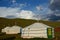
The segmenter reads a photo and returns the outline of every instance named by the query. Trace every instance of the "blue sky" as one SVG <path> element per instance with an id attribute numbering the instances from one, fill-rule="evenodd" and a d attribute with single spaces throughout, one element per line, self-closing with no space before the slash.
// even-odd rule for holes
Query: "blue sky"
<path id="1" fill-rule="evenodd" d="M 49 0 L 4 0 L 0 0 L 0 6 L 5 7 L 3 6 L 7 7 L 11 6 L 13 3 L 13 1 L 14 1 L 19 4 L 22 4 L 27 3 L 27 5 L 30 4 L 31 6 L 35 6 L 44 4 L 47 3 L 45 4 L 49 3 Z"/>
<path id="2" fill-rule="evenodd" d="M 26 3 L 26 6 L 21 9 L 26 10 L 35 10 L 35 7 L 40 5 L 45 7 L 48 6 L 49 0 L 0 0 L 0 7 L 17 7 L 15 6 L 19 7 L 20 4 L 24 4 L 25 5 Z"/>
<path id="3" fill-rule="evenodd" d="M 53 0 L 0 0 L 0 17 L 4 17 L 11 18 L 9 17 L 13 18 L 17 18 L 15 17 L 20 18 L 30 19 L 34 19 L 38 18 L 38 16 L 37 16 L 38 14 L 40 19 L 47 19 L 47 20 L 51 18 L 50 15 L 54 15 L 52 14 L 60 16 L 57 14 L 52 13 L 55 11 L 51 10 L 54 8 L 49 5 L 53 4 L 55 1 Z M 49 14 L 49 18 L 47 17 Z M 58 17 L 57 17 L 58 19 L 60 18 Z M 52 19 L 54 19 L 53 17 Z M 54 6 L 54 7 L 55 7 L 56 6 Z M 52 8 L 49 8 L 50 7 Z M 53 6 L 53 5 L 52 5 L 52 6 Z"/>

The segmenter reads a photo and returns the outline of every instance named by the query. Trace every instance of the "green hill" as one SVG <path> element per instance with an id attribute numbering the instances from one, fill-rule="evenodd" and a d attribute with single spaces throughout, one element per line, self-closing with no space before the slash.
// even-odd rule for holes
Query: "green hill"
<path id="1" fill-rule="evenodd" d="M 20 18 L 13 19 L 1 18 L 0 19 L 0 30 L 5 27 L 8 26 L 12 26 L 16 24 L 17 25 L 23 27 L 25 27 L 34 23 L 38 21 L 37 20 L 25 19 L 18 19 Z M 60 22 L 56 22 L 48 21 L 43 21 L 41 20 L 38 22 L 43 23 L 52 27 L 60 27 Z"/>
<path id="2" fill-rule="evenodd" d="M 19 18 L 16 18 L 16 19 L 6 19 L 6 18 L 0 18 L 0 34 L 1 34 L 1 29 L 7 26 L 12 26 L 15 25 L 15 24 L 22 27 L 25 27 L 34 23 L 37 22 L 37 20 L 31 20 L 31 19 L 19 19 Z M 51 27 L 60 27 L 60 22 L 52 22 L 52 21 L 42 21 L 41 19 L 39 22 L 42 23 L 46 24 L 47 25 L 51 26 Z M 22 38 L 20 37 L 20 34 L 17 35 L 12 35 L 15 36 L 12 38 L 17 37 L 17 38 L 15 38 L 15 40 L 19 39 L 20 40 L 20 39 L 22 40 Z M 10 37 L 11 35 L 6 35 L 4 34 L 3 36 L 0 36 L 1 38 L 5 38 L 6 37 L 7 38 Z M 55 35 L 60 35 L 57 33 Z M 33 40 L 33 39 L 30 39 L 30 40 Z M 46 39 L 46 40 L 49 40 L 49 39 Z M 2 37 L 5 36 L 5 37 Z M 41 40 L 39 39 L 39 40 Z M 7 37 L 6 36 L 7 36 Z M 59 36 L 60 37 L 60 36 Z M 24 39 L 25 40 L 25 39 Z M 35 40 L 36 40 L 36 39 Z"/>
<path id="3" fill-rule="evenodd" d="M 16 24 L 17 25 L 23 27 L 25 27 L 33 23 L 37 22 L 36 20 L 25 19 L 21 19 L 17 18 L 16 19 L 12 19 L 0 18 L 0 28 L 4 28 L 6 26 L 12 26 Z M 40 20 L 39 22 L 42 23 L 43 23 L 50 26 L 55 27 L 59 27 L 60 26 L 60 22 L 56 22 L 48 21 L 44 21 Z"/>

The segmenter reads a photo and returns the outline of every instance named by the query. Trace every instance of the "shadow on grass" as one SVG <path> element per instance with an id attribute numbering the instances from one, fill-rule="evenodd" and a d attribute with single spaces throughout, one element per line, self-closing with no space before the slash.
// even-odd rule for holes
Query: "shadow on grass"
<path id="1" fill-rule="evenodd" d="M 52 40 L 54 39 L 42 38 L 33 38 L 29 39 L 25 38 L 26 39 L 20 38 L 20 40 Z"/>

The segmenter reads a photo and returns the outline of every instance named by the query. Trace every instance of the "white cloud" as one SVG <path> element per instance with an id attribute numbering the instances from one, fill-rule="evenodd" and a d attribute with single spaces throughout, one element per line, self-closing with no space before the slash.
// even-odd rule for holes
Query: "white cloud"
<path id="1" fill-rule="evenodd" d="M 60 16 L 60 14 L 55 14 L 56 16 Z"/>
<path id="2" fill-rule="evenodd" d="M 44 11 L 46 11 L 46 14 L 52 14 L 54 12 L 48 8 Z"/>
<path id="3" fill-rule="evenodd" d="M 21 8 L 27 6 L 27 4 L 25 3 L 17 3 L 16 0 L 12 0 L 11 2 L 13 3 L 9 6 L 14 7 Z"/>
<path id="4" fill-rule="evenodd" d="M 16 1 L 17 0 L 12 0 L 13 5 Z"/>
<path id="5" fill-rule="evenodd" d="M 27 6 L 27 4 L 25 3 L 20 3 L 22 4 L 17 3 L 13 3 L 11 6 L 11 7 L 16 8 L 22 8 Z"/>
<path id="6" fill-rule="evenodd" d="M 51 0 L 50 3 L 51 4 L 55 1 L 53 0 Z"/>
<path id="7" fill-rule="evenodd" d="M 36 8 L 38 11 L 42 10 L 42 6 L 38 5 L 40 6 L 36 6 Z"/>
<path id="8" fill-rule="evenodd" d="M 15 15 L 16 17 L 16 13 L 18 13 L 20 11 L 19 8 L 13 8 L 9 7 L 11 8 L 4 7 L 0 7 L 0 17 L 6 17 L 8 15 Z"/>
<path id="9" fill-rule="evenodd" d="M 9 8 L 5 7 L 0 7 L 0 17 L 4 17 L 11 18 L 17 18 L 30 19 L 38 19 L 38 16 L 34 13 L 32 11 L 24 10 L 20 10 L 19 8 L 15 8 L 7 7 Z M 40 19 L 41 19 L 40 15 L 39 18 Z"/>
<path id="10" fill-rule="evenodd" d="M 18 8 L 13 8 L 9 7 L 11 8 L 4 7 L 0 7 L 0 17 L 5 17 L 9 18 L 7 17 L 11 18 L 9 17 L 14 18 L 14 17 L 18 18 L 31 19 L 36 19 L 32 16 L 36 15 L 31 11 L 25 10 L 21 10 Z"/>
<path id="11" fill-rule="evenodd" d="M 34 19 L 33 15 L 34 17 L 34 13 L 32 11 L 22 10 L 19 14 L 20 19 L 21 18 L 28 19 Z"/>
<path id="12" fill-rule="evenodd" d="M 27 4 L 25 3 L 23 4 L 19 4 L 21 8 L 22 7 L 27 6 Z"/>

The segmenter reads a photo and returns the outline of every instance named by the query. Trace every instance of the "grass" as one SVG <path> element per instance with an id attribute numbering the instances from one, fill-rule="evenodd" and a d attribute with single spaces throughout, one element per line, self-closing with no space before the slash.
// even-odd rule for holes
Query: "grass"
<path id="1" fill-rule="evenodd" d="M 0 18 L 0 39 L 9 39 L 10 38 L 12 40 L 11 38 L 14 38 L 14 40 L 53 40 L 55 39 L 50 39 L 38 38 L 26 39 L 21 38 L 20 35 L 21 34 L 13 35 L 8 35 L 1 33 L 1 29 L 5 28 L 6 26 L 10 26 L 10 27 L 15 25 L 16 22 L 16 25 L 23 27 L 23 28 L 36 22 L 38 21 L 34 20 L 29 20 L 31 19 L 27 20 L 25 19 L 21 19 L 15 18 L 17 19 L 12 19 Z M 60 27 L 60 22 L 56 22 L 48 21 L 43 21 L 41 20 L 38 22 L 43 23 L 50 26 L 55 28 L 56 27 Z M 60 34 L 59 36 L 60 32 L 55 32 L 55 36 L 59 38 L 60 36 Z"/>

